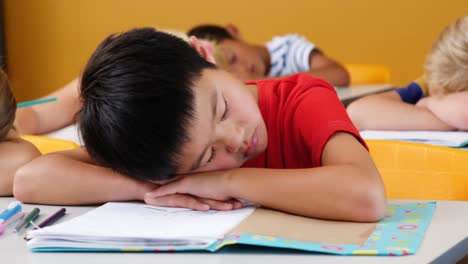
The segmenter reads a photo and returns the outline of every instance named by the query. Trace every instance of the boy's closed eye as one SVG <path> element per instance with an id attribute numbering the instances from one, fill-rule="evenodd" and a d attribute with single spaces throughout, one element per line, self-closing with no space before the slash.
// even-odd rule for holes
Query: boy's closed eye
<path id="1" fill-rule="evenodd" d="M 223 121 L 228 117 L 229 111 L 229 106 L 228 102 L 225 97 L 223 97 L 224 105 L 225 105 L 223 113 L 220 120 Z M 211 152 L 210 157 L 205 165 L 209 164 L 210 163 L 215 159 L 216 155 L 216 150 L 214 146 L 211 147 Z"/>

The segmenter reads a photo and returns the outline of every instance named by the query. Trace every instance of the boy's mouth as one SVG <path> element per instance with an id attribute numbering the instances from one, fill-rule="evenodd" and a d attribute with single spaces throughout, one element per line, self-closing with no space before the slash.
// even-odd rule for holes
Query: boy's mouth
<path id="1" fill-rule="evenodd" d="M 243 154 L 247 157 L 250 156 L 254 153 L 255 153 L 257 147 L 258 141 L 257 130 L 255 129 L 250 139 L 250 141 L 248 147 L 245 151 L 245 154 Z"/>

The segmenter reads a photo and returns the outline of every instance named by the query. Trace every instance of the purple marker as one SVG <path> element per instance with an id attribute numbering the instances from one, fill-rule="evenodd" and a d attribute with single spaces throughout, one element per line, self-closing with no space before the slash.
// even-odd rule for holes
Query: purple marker
<path id="1" fill-rule="evenodd" d="M 39 228 L 43 228 L 54 223 L 55 222 L 63 216 L 65 215 L 66 211 L 66 209 L 64 208 L 62 208 L 56 212 L 52 215 L 43 221 L 38 225 Z"/>

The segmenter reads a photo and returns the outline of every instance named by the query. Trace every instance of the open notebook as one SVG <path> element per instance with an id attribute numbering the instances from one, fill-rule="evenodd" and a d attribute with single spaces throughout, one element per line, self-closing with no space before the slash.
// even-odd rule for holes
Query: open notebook
<path id="1" fill-rule="evenodd" d="M 123 248 L 132 249 L 157 247 L 163 250 L 171 248 L 183 249 L 197 247 L 206 247 L 220 239 L 246 217 L 254 211 L 253 207 L 232 211 L 212 211 L 204 212 L 181 208 L 157 207 L 134 203 L 108 203 L 96 209 L 62 224 L 55 225 L 45 229 L 32 231 L 28 235 L 34 238 L 29 242 L 29 246 L 68 246 L 72 247 L 77 246 L 96 248 Z"/>
<path id="2" fill-rule="evenodd" d="M 468 146 L 468 132 L 464 132 L 442 131 L 385 131 L 369 130 L 365 130 L 360 132 L 361 136 L 365 139 L 373 139 L 388 140 L 403 141 L 421 143 L 429 144 L 433 145 L 450 147 L 461 148 Z"/>
<path id="3" fill-rule="evenodd" d="M 213 252 L 227 245 L 236 244 L 252 245 L 292 249 L 343 255 L 401 255 L 414 254 L 420 245 L 435 208 L 435 201 L 425 203 L 389 204 L 385 218 L 378 223 L 357 223 L 320 220 L 297 216 L 271 210 L 251 207 L 225 212 L 217 211 L 199 212 L 186 209 L 155 207 L 137 203 L 108 203 L 89 212 L 65 222 L 28 233 L 28 247 L 33 251 L 147 251 L 151 252 L 201 250 Z"/>

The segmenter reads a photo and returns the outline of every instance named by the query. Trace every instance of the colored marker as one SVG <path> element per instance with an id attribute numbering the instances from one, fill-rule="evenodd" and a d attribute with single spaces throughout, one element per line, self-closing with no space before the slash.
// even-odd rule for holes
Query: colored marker
<path id="1" fill-rule="evenodd" d="M 43 221 L 38 225 L 39 228 L 43 228 L 52 224 L 65 215 L 66 211 L 66 209 L 64 208 L 62 208 L 60 209 L 52 215 Z"/>
<path id="2" fill-rule="evenodd" d="M 0 224 L 0 235 L 2 235 L 8 226 L 10 224 L 14 222 L 19 219 L 22 219 L 24 216 L 25 215 L 24 212 L 20 212 L 11 217 L 6 221 Z"/>
<path id="3" fill-rule="evenodd" d="M 18 224 L 15 228 L 15 232 L 19 232 L 20 229 L 24 226 L 26 226 L 27 227 L 30 223 L 32 221 L 38 217 L 40 212 L 40 210 L 39 208 L 35 208 L 23 219 L 24 220 L 19 223 Z"/>
<path id="4" fill-rule="evenodd" d="M 22 206 L 20 202 L 16 201 L 12 201 L 8 206 L 0 215 L 0 224 L 4 223 L 5 222 L 11 217 L 15 215 L 22 210 Z"/>
<path id="5" fill-rule="evenodd" d="M 56 97 L 52 97 L 50 98 L 40 99 L 28 101 L 22 102 L 17 104 L 17 108 L 21 108 L 35 105 L 45 103 L 56 101 L 57 99 Z"/>

